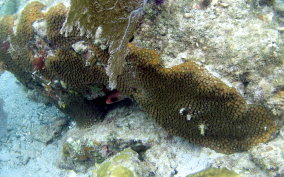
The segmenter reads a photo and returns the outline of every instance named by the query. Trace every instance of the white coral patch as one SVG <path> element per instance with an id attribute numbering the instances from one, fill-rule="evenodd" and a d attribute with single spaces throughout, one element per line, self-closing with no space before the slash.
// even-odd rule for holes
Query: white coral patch
<path id="1" fill-rule="evenodd" d="M 35 32 L 38 36 L 43 37 L 47 35 L 47 27 L 46 20 L 39 20 L 35 21 L 32 25 L 35 31 Z"/>
<path id="2" fill-rule="evenodd" d="M 203 137 L 205 134 L 205 129 L 207 129 L 207 126 L 205 124 L 201 124 L 197 127 L 199 127 L 200 133 Z"/>
<path id="3" fill-rule="evenodd" d="M 88 46 L 84 44 L 84 41 L 79 41 L 75 43 L 72 45 L 72 47 L 77 53 L 81 53 L 87 50 L 88 48 Z"/>
<path id="4" fill-rule="evenodd" d="M 190 114 L 187 114 L 186 117 L 188 121 L 190 121 L 192 117 Z"/>

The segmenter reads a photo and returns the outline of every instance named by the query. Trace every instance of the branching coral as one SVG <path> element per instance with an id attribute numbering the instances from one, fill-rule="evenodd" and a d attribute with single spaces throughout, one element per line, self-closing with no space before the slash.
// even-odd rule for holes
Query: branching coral
<path id="1" fill-rule="evenodd" d="M 107 41 L 109 48 L 110 57 L 108 61 L 108 65 L 106 69 L 109 79 L 110 83 L 109 84 L 111 88 L 115 88 L 116 84 L 116 77 L 122 73 L 123 67 L 125 63 L 124 59 L 126 56 L 127 44 L 133 35 L 139 15 L 141 14 L 142 8 L 146 1 L 138 0 L 94 0 L 96 1 L 90 0 L 81 1 L 79 0 L 71 0 L 71 7 L 68 16 L 67 20 L 64 27 L 64 31 L 68 34 L 68 32 L 72 31 L 74 26 L 79 28 L 82 35 L 86 33 L 88 37 L 95 37 L 95 34 L 101 38 Z"/>

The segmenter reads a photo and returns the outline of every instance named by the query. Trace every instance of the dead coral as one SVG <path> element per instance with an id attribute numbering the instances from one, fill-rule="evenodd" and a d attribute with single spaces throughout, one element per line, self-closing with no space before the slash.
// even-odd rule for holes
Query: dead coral
<path id="1" fill-rule="evenodd" d="M 136 25 L 138 17 L 141 12 L 143 5 L 146 1 L 138 0 L 120 0 L 122 1 L 114 0 L 87 0 L 83 1 L 77 0 L 71 0 L 71 6 L 65 26 L 65 32 L 69 32 L 72 31 L 74 26 L 79 28 L 82 34 L 88 34 L 86 35 L 93 38 L 96 33 L 102 39 L 106 40 L 108 44 L 109 48 L 110 57 L 108 61 L 107 74 L 108 74 L 110 83 L 109 84 L 111 88 L 115 88 L 116 84 L 116 79 L 117 75 L 121 74 L 125 63 L 124 57 L 126 56 L 127 44 L 133 35 Z M 102 32 L 99 34 L 98 34 L 100 30 Z"/>
<path id="2" fill-rule="evenodd" d="M 272 133 L 275 131 L 276 127 L 272 114 L 263 107 L 251 104 L 247 105 L 245 101 L 238 93 L 235 89 L 226 85 L 218 79 L 210 75 L 202 68 L 192 62 L 188 62 L 171 68 L 163 68 L 159 63 L 159 56 L 156 51 L 138 48 L 130 44 L 130 53 L 127 58 L 129 65 L 119 79 L 118 89 L 127 95 L 132 97 L 162 126 L 172 134 L 180 136 L 185 138 L 191 142 L 214 149 L 221 152 L 228 153 L 247 150 L 252 146 L 262 142 L 268 141 Z"/>

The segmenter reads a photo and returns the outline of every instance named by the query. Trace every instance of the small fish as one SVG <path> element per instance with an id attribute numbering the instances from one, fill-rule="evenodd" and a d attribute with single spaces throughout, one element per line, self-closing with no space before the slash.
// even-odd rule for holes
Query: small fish
<path id="1" fill-rule="evenodd" d="M 112 104 L 120 101 L 125 99 L 127 97 L 125 96 L 120 92 L 116 90 L 114 91 L 113 91 L 109 94 L 108 95 L 106 100 L 106 104 Z"/>

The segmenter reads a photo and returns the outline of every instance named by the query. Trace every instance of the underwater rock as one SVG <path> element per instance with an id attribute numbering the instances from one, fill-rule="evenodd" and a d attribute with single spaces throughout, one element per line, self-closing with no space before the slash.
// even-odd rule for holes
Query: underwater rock
<path id="1" fill-rule="evenodd" d="M 283 135 L 284 131 L 283 127 L 280 131 L 280 136 L 268 144 L 260 144 L 259 146 L 252 148 L 249 152 L 251 155 L 252 161 L 256 164 L 262 169 L 266 171 L 269 176 L 283 176 L 284 174 L 284 151 L 283 153 L 284 145 L 283 143 L 284 137 Z"/>
<path id="2" fill-rule="evenodd" d="M 51 122 L 47 125 L 46 124 L 42 125 L 38 125 L 31 130 L 31 135 L 33 138 L 34 139 L 43 143 L 47 145 L 48 144 L 52 143 L 53 140 L 61 135 L 63 128 L 67 125 L 68 121 L 64 118 L 60 118 L 57 118 Z"/>
<path id="3" fill-rule="evenodd" d="M 75 129 L 68 131 L 63 142 L 61 150 L 61 157 L 58 162 L 58 167 L 65 169 L 70 169 L 74 170 L 78 172 L 85 172 L 88 168 L 92 166 L 96 163 L 102 163 L 106 159 L 113 156 L 121 151 L 126 148 L 131 148 L 137 152 L 142 153 L 147 150 L 150 146 L 150 142 L 157 140 L 158 135 L 155 135 L 154 130 L 153 122 L 145 120 L 144 115 L 140 113 L 134 113 L 129 112 L 122 108 L 120 111 L 113 111 L 113 114 L 108 114 L 107 119 L 98 126 L 94 126 L 86 130 L 82 129 Z M 119 114 L 118 116 L 119 112 L 124 112 L 128 112 L 129 116 L 125 117 Z M 136 122 L 145 123 L 142 127 L 134 124 Z M 120 122 L 116 122 L 112 120 L 110 120 L 114 118 L 120 118 Z M 142 129 L 137 132 L 137 129 L 140 127 Z M 140 131 L 145 131 L 144 134 Z M 120 132 L 116 131 L 120 130 Z"/>
<path id="4" fill-rule="evenodd" d="M 220 152 L 229 153 L 247 150 L 251 147 L 259 143 L 268 141 L 271 135 L 275 132 L 276 128 L 273 115 L 263 106 L 251 104 L 247 104 L 235 88 L 228 86 L 218 78 L 210 75 L 208 71 L 192 61 L 188 61 L 170 68 L 162 66 L 163 59 L 157 51 L 138 47 L 133 43 L 125 45 L 129 48 L 125 60 L 127 64 L 123 68 L 122 73 L 116 78 L 118 91 L 137 102 L 140 106 L 164 128 L 172 134 L 185 138 L 191 142 L 214 149 Z M 10 42 L 13 49 L 6 51 L 0 51 L 5 56 L 0 58 L 7 66 L 7 70 L 12 71 L 25 85 L 39 90 L 46 95 L 64 112 L 74 117 L 79 125 L 90 125 L 103 119 L 108 102 L 107 98 L 110 78 L 105 71 L 105 65 L 112 53 L 105 50 L 101 50 L 88 39 L 88 34 L 83 31 L 81 36 L 73 28 L 65 26 L 71 36 L 64 36 L 58 33 L 63 25 L 65 19 L 73 26 L 76 20 L 83 20 L 72 10 L 72 6 L 66 19 L 67 10 L 62 3 L 50 8 L 45 14 L 41 9 L 45 6 L 41 3 L 36 1 L 27 5 L 24 9 L 17 25 L 15 34 L 10 32 L 13 25 L 13 19 L 8 23 L 2 20 L 1 27 L 10 33 L 0 32 L 2 42 Z M 85 48 L 77 51 L 76 45 L 80 41 Z M 118 9 L 121 15 L 125 15 L 124 9 Z M 85 21 L 87 26 L 92 24 Z M 123 21 L 124 26 L 128 21 Z M 106 95 L 100 95 L 103 91 Z M 96 28 L 100 25 L 95 23 Z"/>
<path id="5" fill-rule="evenodd" d="M 35 90 L 27 90 L 26 95 L 27 98 L 33 101 L 40 103 L 44 103 L 46 105 L 51 104 L 50 100 L 41 93 L 34 89 Z"/>

